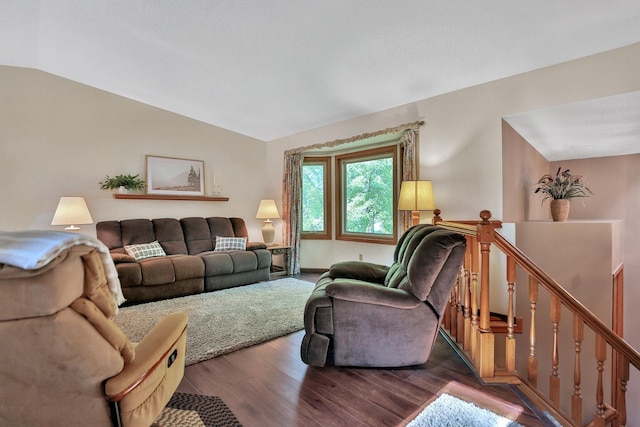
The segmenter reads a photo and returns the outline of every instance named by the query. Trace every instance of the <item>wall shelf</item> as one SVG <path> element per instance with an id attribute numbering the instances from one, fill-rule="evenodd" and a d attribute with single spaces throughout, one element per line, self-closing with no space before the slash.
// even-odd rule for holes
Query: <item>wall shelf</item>
<path id="1" fill-rule="evenodd" d="M 171 200 L 194 201 L 216 201 L 225 202 L 229 200 L 229 198 L 225 196 L 199 196 L 177 195 L 146 194 L 124 194 L 114 193 L 113 196 L 116 199 L 124 199 L 129 200 L 133 199 L 146 200 Z"/>

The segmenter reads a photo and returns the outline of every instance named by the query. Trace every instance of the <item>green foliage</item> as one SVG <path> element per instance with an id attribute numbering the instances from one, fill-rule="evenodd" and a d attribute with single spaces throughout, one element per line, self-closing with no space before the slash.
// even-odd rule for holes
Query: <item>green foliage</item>
<path id="1" fill-rule="evenodd" d="M 325 209 L 325 202 L 324 198 L 325 190 L 324 185 L 325 169 L 322 164 L 303 165 L 302 190 L 302 231 L 307 232 L 320 232 L 324 231 L 325 221 L 324 217 Z"/>
<path id="2" fill-rule="evenodd" d="M 389 158 L 371 160 L 351 163 L 346 164 L 345 177 L 346 189 L 345 193 L 346 211 L 345 231 L 351 233 L 393 234 L 393 218 L 394 214 L 393 203 L 393 159 Z"/>
<path id="3" fill-rule="evenodd" d="M 571 175 L 569 169 L 562 171 L 559 167 L 554 178 L 549 173 L 542 176 L 536 185 L 534 193 L 540 193 L 544 194 L 543 202 L 548 199 L 569 199 L 583 197 L 588 197 L 593 193 L 585 184 L 583 177 L 579 175 Z"/>
<path id="4" fill-rule="evenodd" d="M 145 181 L 138 178 L 139 174 L 133 176 L 131 175 L 118 175 L 114 177 L 110 177 L 107 175 L 104 181 L 100 182 L 101 186 L 100 189 L 106 190 L 110 190 L 117 189 L 122 186 L 128 190 L 144 190 Z"/>

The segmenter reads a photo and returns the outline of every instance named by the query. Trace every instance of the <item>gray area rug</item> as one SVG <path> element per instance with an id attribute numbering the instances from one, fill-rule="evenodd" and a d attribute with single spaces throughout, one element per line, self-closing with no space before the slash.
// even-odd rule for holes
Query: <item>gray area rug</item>
<path id="1" fill-rule="evenodd" d="M 496 414 L 488 410 L 445 393 L 443 393 L 433 402 L 428 406 L 413 420 L 405 427 L 523 427 L 521 424 Z"/>
<path id="2" fill-rule="evenodd" d="M 165 316 L 173 312 L 182 311 L 188 314 L 186 366 L 300 330 L 304 327 L 303 322 L 304 306 L 315 284 L 293 278 L 284 278 L 234 288 L 120 308 L 114 320 L 131 341 L 139 342 L 154 325 Z"/>

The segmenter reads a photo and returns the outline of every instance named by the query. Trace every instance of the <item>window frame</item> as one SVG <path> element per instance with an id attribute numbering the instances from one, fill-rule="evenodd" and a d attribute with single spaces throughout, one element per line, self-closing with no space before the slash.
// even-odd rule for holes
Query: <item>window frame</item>
<path id="1" fill-rule="evenodd" d="M 398 190 L 398 173 L 399 167 L 398 160 L 399 156 L 397 144 L 377 148 L 362 150 L 339 155 L 336 155 L 334 164 L 336 203 L 335 213 L 336 221 L 335 228 L 336 240 L 395 245 L 398 238 L 398 217 L 396 208 L 397 204 Z M 343 164 L 377 159 L 391 157 L 393 164 L 393 179 L 392 188 L 393 199 L 392 204 L 394 211 L 392 228 L 394 232 L 390 235 L 381 236 L 369 233 L 360 233 L 346 232 L 344 222 L 347 216 L 344 212 L 346 206 L 343 196 L 346 193 L 343 181 Z"/>
<path id="2" fill-rule="evenodd" d="M 332 199 L 331 180 L 332 172 L 331 163 L 332 157 L 328 156 L 324 156 L 320 157 L 305 157 L 303 160 L 303 169 L 305 165 L 323 165 L 325 173 L 324 178 L 324 231 L 320 232 L 316 231 L 304 231 L 302 228 L 302 218 L 300 222 L 301 239 L 312 240 L 330 240 L 333 238 L 332 233 Z M 301 198 L 304 198 L 303 190 L 303 186 L 301 181 Z"/>

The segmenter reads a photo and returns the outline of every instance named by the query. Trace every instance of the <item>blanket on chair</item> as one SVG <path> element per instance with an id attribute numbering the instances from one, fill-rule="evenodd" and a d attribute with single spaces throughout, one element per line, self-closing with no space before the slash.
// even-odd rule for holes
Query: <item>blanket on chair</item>
<path id="1" fill-rule="evenodd" d="M 14 266 L 27 270 L 35 270 L 45 266 L 66 250 L 77 245 L 85 245 L 97 249 L 101 257 L 110 291 L 114 296 L 118 307 L 125 301 L 121 288 L 116 269 L 108 249 L 102 242 L 91 236 L 74 233 L 50 230 L 27 230 L 25 231 L 0 232 L 0 263 Z"/>

